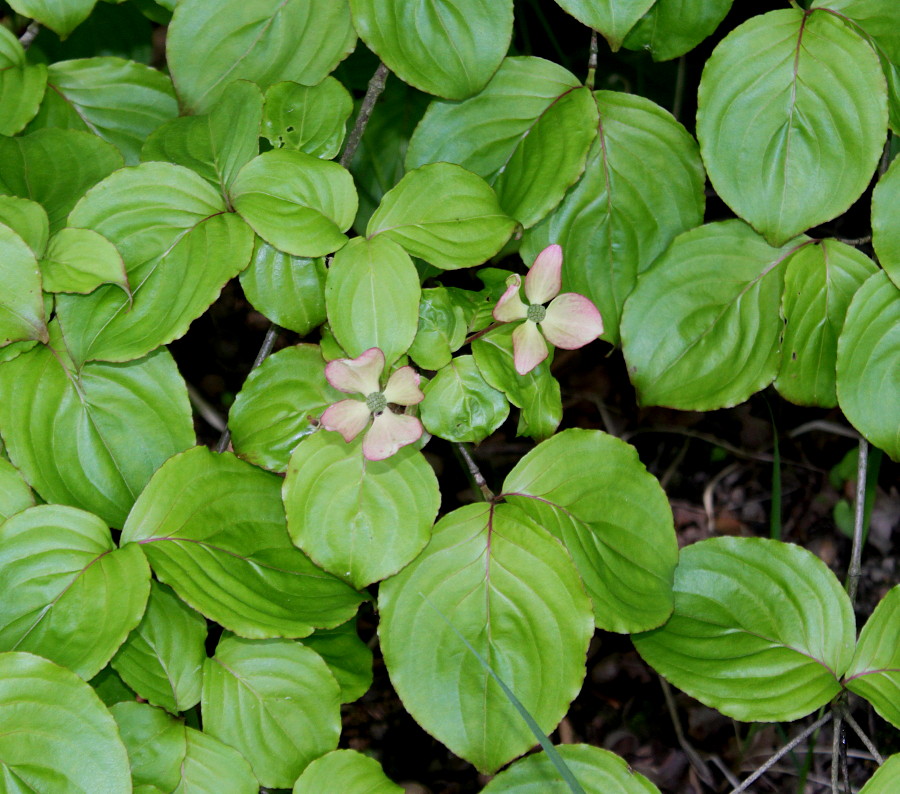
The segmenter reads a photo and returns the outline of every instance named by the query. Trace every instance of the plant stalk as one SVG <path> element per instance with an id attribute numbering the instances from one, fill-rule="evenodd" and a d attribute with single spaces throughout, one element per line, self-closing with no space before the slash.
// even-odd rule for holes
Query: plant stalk
<path id="1" fill-rule="evenodd" d="M 855 497 L 854 529 L 850 561 L 846 585 L 846 589 L 852 605 L 855 605 L 861 571 L 861 563 L 865 518 L 866 485 L 869 447 L 867 440 L 861 437 L 859 443 L 857 478 Z"/>
<path id="2" fill-rule="evenodd" d="M 471 478 L 474 483 L 479 489 L 485 501 L 490 503 L 495 500 L 495 496 L 489 487 L 465 444 L 457 441 L 454 446 L 467 467 Z"/>

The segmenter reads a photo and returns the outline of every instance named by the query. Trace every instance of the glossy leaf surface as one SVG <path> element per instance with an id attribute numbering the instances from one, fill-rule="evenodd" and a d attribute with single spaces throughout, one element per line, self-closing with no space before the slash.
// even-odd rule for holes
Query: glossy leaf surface
<path id="1" fill-rule="evenodd" d="M 207 617 L 230 630 L 252 638 L 308 635 L 314 628 L 341 624 L 352 616 L 362 597 L 338 580 L 317 568 L 289 542 L 280 495 L 281 479 L 227 453 L 215 454 L 200 446 L 167 460 L 144 490 L 124 526 L 121 543 L 139 542 L 159 580 L 171 586 L 178 596 Z"/>
<path id="2" fill-rule="evenodd" d="M 449 364 L 453 353 L 461 347 L 465 341 L 467 328 L 466 317 L 463 308 L 454 302 L 449 291 L 443 287 L 422 290 L 419 306 L 419 316 L 416 334 L 408 353 L 415 363 L 424 369 L 437 370 Z"/>
<path id="3" fill-rule="evenodd" d="M 36 257 L 40 258 L 46 249 L 49 238 L 49 220 L 43 207 L 36 202 L 15 196 L 0 196 L 0 223 L 10 228 L 24 240 Z"/>
<path id="4" fill-rule="evenodd" d="M 841 690 L 839 680 L 852 661 L 855 638 L 854 618 L 848 597 L 835 577 L 820 559 L 800 547 L 760 538 L 715 538 L 683 548 L 675 575 L 675 611 L 666 625 L 632 638 L 640 655 L 675 686 L 726 715 L 742 721 L 782 721 L 799 719 L 825 704 Z"/>
<path id="5" fill-rule="evenodd" d="M 784 9 L 754 17 L 731 32 L 718 46 L 706 64 L 699 88 L 697 132 L 710 180 L 720 197 L 741 217 L 762 233 L 774 245 L 781 245 L 800 232 L 831 219 L 847 210 L 868 185 L 880 157 L 887 126 L 887 97 L 879 60 L 866 42 L 830 13 Z"/>
<path id="6" fill-rule="evenodd" d="M 295 149 L 323 159 L 331 159 L 337 156 L 343 143 L 347 121 L 353 111 L 353 99 L 344 86 L 334 77 L 329 76 L 316 86 L 307 86 L 288 81 L 276 83 L 266 90 L 262 129 L 262 135 L 276 148 Z"/>
<path id="7" fill-rule="evenodd" d="M 499 66 L 509 47 L 513 26 L 513 0 L 361 0 L 350 0 L 354 24 L 360 37 L 399 78 L 425 92 L 454 100 L 463 99 L 481 90 Z"/>
<path id="8" fill-rule="evenodd" d="M 372 347 L 380 347 L 389 366 L 410 347 L 415 336 L 418 322 L 418 306 L 421 293 L 418 275 L 410 257 L 398 244 L 382 235 L 371 239 L 355 238 L 337 253 L 328 272 L 326 287 L 326 304 L 330 326 L 338 342 L 350 357 L 355 357 Z"/>
<path id="9" fill-rule="evenodd" d="M 643 275 L 625 305 L 621 328 L 623 346 L 630 376 L 644 405 L 664 405 L 681 409 L 706 410 L 736 405 L 771 382 L 778 372 L 783 321 L 779 315 L 786 259 L 802 241 L 798 240 L 775 249 L 743 222 L 733 220 L 708 224 L 680 235 Z"/>
<path id="10" fill-rule="evenodd" d="M 98 794 L 118 794 L 131 788 L 128 758 L 112 718 L 90 686 L 70 671 L 28 652 L 0 653 L 0 722 L 4 727 L 0 740 L 0 774 L 8 791 L 83 791 Z"/>
<path id="11" fill-rule="evenodd" d="M 40 264 L 43 286 L 47 292 L 60 292 L 89 293 L 105 282 L 115 284 L 131 295 L 123 260 L 115 246 L 99 234 L 88 229 L 64 228 L 54 235 Z"/>
<path id="12" fill-rule="evenodd" d="M 375 759 L 354 750 L 334 750 L 313 761 L 304 771 L 294 785 L 292 794 L 318 794 L 332 785 L 334 780 L 340 780 L 345 789 L 362 794 L 401 794 L 405 790 L 391 781 L 385 774 L 380 764 Z"/>
<path id="13" fill-rule="evenodd" d="M 37 112 L 45 92 L 47 80 L 47 67 L 42 64 L 28 65 L 23 48 L 13 33 L 3 26 L 0 30 L 0 135 L 13 135 L 21 131 Z"/>
<path id="14" fill-rule="evenodd" d="M 860 794 L 892 794 L 900 784 L 900 754 L 894 754 L 888 758 L 863 787 L 860 791 Z"/>
<path id="15" fill-rule="evenodd" d="M 329 405 L 341 400 L 345 395 L 330 386 L 325 377 L 325 364 L 318 346 L 304 344 L 285 349 L 273 355 L 251 372 L 230 411 L 229 420 L 234 450 L 242 458 L 272 471 L 284 472 L 296 446 L 317 428 L 315 422 Z"/>
<path id="16" fill-rule="evenodd" d="M 5 286 L 0 296 L 0 346 L 11 342 L 28 340 L 47 341 L 48 337 L 41 287 L 41 276 L 34 253 L 25 240 L 8 226 L 0 223 L 0 281 Z"/>
<path id="17" fill-rule="evenodd" d="M 31 18 L 59 34 L 60 38 L 64 39 L 80 24 L 89 16 L 97 0 L 68 0 L 64 3 L 59 3 L 52 0 L 12 0 L 10 6 L 18 13 L 26 17 Z"/>
<path id="18" fill-rule="evenodd" d="M 626 48 L 637 50 L 649 50 L 655 62 L 670 60 L 688 52 L 713 33 L 726 16 L 734 0 L 705 0 L 701 4 L 688 0 L 655 0 L 647 12 L 628 33 L 623 43 Z"/>
<path id="19" fill-rule="evenodd" d="M 414 558 L 427 543 L 440 503 L 440 493 L 434 471 L 419 451 L 411 447 L 405 447 L 385 461 L 370 461 L 363 458 L 360 438 L 348 444 L 336 433 L 321 430 L 305 440 L 294 450 L 282 492 L 291 539 L 316 563 L 359 589 L 396 573 Z"/>
<path id="20" fill-rule="evenodd" d="M 872 200 L 872 243 L 879 260 L 886 273 L 896 286 L 900 289 L 900 166 L 896 157 L 891 166 L 880 179 L 874 190 Z"/>
<path id="21" fill-rule="evenodd" d="M 564 254 L 562 290 L 579 293 L 591 299 L 601 312 L 604 328 L 603 339 L 619 344 L 619 323 L 624 302 L 635 286 L 638 276 L 662 253 L 675 236 L 703 222 L 705 175 L 696 142 L 668 112 L 641 96 L 601 90 L 594 94 L 601 118 L 588 156 L 583 176 L 551 214 L 525 234 L 521 251 L 524 261 L 533 262 L 539 252 L 552 243 L 561 244 Z"/>
<path id="22" fill-rule="evenodd" d="M 843 331 L 838 342 L 837 371 L 837 393 L 840 406 L 851 423 L 874 444 L 882 449 L 895 460 L 900 460 L 900 403 L 889 396 L 900 393 L 900 291 L 883 271 L 871 276 L 856 293 L 848 309 Z"/>
<path id="23" fill-rule="evenodd" d="M 319 629 L 301 640 L 302 644 L 313 650 L 323 658 L 341 688 L 341 703 L 353 702 L 366 693 L 372 684 L 373 676 L 373 652 L 360 638 L 356 630 L 356 621 L 352 620 L 333 629 Z"/>
<path id="24" fill-rule="evenodd" d="M 200 699 L 201 669 L 205 657 L 206 623 L 202 616 L 176 597 L 170 588 L 153 580 L 145 614 L 113 659 L 112 665 L 126 683 L 145 700 L 174 714 L 185 711 L 195 705 Z M 136 544 L 131 544 L 126 548 L 137 549 Z"/>
<path id="25" fill-rule="evenodd" d="M 226 0 L 211 5 L 205 0 L 180 0 L 172 19 L 166 43 L 167 59 L 180 100 L 187 110 L 196 113 L 208 110 L 232 80 L 245 79 L 256 83 L 263 89 L 278 81 L 293 80 L 309 86 L 319 84 L 354 47 L 356 36 L 352 26 L 347 0 L 335 0 L 325 3 L 309 0 Z"/>
<path id="26" fill-rule="evenodd" d="M 429 545 L 408 567 L 379 587 L 380 643 L 391 680 L 408 711 L 423 728 L 482 771 L 491 772 L 534 745 L 534 737 L 508 699 L 458 635 L 462 635 L 491 666 L 546 733 L 554 729 L 580 688 L 584 673 L 584 655 L 593 630 L 591 607 L 569 555 L 558 541 L 513 505 L 471 504 L 454 511 L 438 521 Z"/>
<path id="27" fill-rule="evenodd" d="M 20 512 L 0 526 L 0 631 L 0 649 L 35 653 L 68 668 L 87 681 L 104 667 L 140 619 L 144 611 L 150 587 L 150 570 L 136 547 L 116 549 L 106 524 L 94 515 L 74 508 L 57 505 L 42 505 Z"/>
<path id="28" fill-rule="evenodd" d="M 186 388 L 169 353 L 163 350 L 124 365 L 89 363 L 77 374 L 66 370 L 50 350 L 41 346 L 0 367 L 0 428 L 11 457 L 26 479 L 46 501 L 81 507 L 101 517 L 109 526 L 121 527 L 138 494 L 143 490 L 151 475 L 166 459 L 194 443 L 194 431 Z"/>

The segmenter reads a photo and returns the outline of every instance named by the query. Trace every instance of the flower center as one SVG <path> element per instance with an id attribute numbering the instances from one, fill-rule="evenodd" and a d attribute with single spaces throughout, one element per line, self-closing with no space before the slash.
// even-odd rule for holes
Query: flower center
<path id="1" fill-rule="evenodd" d="M 372 392 L 365 398 L 366 405 L 370 412 L 377 415 L 384 411 L 388 404 L 383 392 Z"/>
<path id="2" fill-rule="evenodd" d="M 527 319 L 535 323 L 540 323 L 545 319 L 546 311 L 544 306 L 536 304 L 532 304 L 527 307 Z"/>

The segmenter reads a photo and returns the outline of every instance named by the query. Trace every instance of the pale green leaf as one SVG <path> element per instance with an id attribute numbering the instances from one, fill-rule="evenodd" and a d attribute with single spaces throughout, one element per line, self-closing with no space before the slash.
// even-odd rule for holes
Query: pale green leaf
<path id="1" fill-rule="evenodd" d="M 563 67 L 535 57 L 512 57 L 505 60 L 482 92 L 461 102 L 433 101 L 410 141 L 406 162 L 407 168 L 411 170 L 427 163 L 444 162 L 456 163 L 484 178 L 496 191 L 503 211 L 527 227 L 534 225 L 560 202 L 565 192 L 581 175 L 590 145 L 596 134 L 597 110 L 588 89 Z"/>
<path id="2" fill-rule="evenodd" d="M 277 249 L 257 236 L 250 266 L 240 274 L 240 283 L 246 297 L 254 308 L 276 324 L 304 336 L 326 320 L 325 297 L 326 268 L 323 258 L 314 259 L 292 256 Z"/>
<path id="3" fill-rule="evenodd" d="M 70 671 L 47 660 L 28 653 L 0 653 L 0 722 L 3 726 L 0 742 L 0 777 L 9 792 L 90 792 L 94 794 L 121 794 L 131 789 L 128 758 L 112 717 L 89 685 Z"/>
<path id="4" fill-rule="evenodd" d="M 696 142 L 668 112 L 641 96 L 602 90 L 594 94 L 601 118 L 597 134 L 590 151 L 583 176 L 548 217 L 526 232 L 520 253 L 525 261 L 533 262 L 539 252 L 552 243 L 560 244 L 564 250 L 563 290 L 585 295 L 599 308 L 604 324 L 603 339 L 619 344 L 619 324 L 624 302 L 634 288 L 637 278 L 665 249 L 676 235 L 700 224 L 703 220 L 705 175 Z"/>
<path id="5" fill-rule="evenodd" d="M 234 451 L 242 458 L 272 471 L 283 472 L 287 469 L 291 454 L 300 442 L 317 428 L 317 420 L 328 406 L 346 396 L 329 385 L 325 377 L 325 364 L 319 346 L 302 344 L 281 350 L 268 358 L 248 376 L 230 411 L 228 420 Z"/>
<path id="6" fill-rule="evenodd" d="M 699 89 L 697 132 L 705 165 L 715 191 L 736 213 L 762 233 L 774 245 L 780 245 L 801 232 L 840 215 L 864 192 L 875 170 L 884 144 L 887 125 L 887 94 L 879 60 L 868 44 L 841 20 L 823 10 L 783 9 L 756 16 L 735 29 L 718 45 L 705 66 Z"/>
<path id="7" fill-rule="evenodd" d="M 330 76 L 316 86 L 307 86 L 287 81 L 274 84 L 266 90 L 261 133 L 275 148 L 295 149 L 323 159 L 331 159 L 337 156 L 343 143 L 347 121 L 353 110 L 353 100 L 350 94 L 338 80 Z"/>
<path id="8" fill-rule="evenodd" d="M 837 343 L 848 307 L 855 292 L 878 268 L 869 258 L 854 248 L 835 240 L 823 240 L 803 247 L 788 260 L 782 302 L 782 311 L 786 324 L 782 341 L 782 358 L 775 386 L 782 396 L 798 404 L 831 407 L 836 406 L 835 374 Z"/>
<path id="9" fill-rule="evenodd" d="M 900 7 L 892 0 L 813 0 L 810 7 L 815 8 L 819 7 L 837 12 L 843 17 L 850 20 L 878 42 L 885 50 L 894 63 L 900 63 Z"/>
<path id="10" fill-rule="evenodd" d="M 351 226 L 357 210 L 357 198 L 351 174 L 339 165 L 299 151 L 280 149 L 267 152 L 253 159 L 241 170 L 232 184 L 231 197 L 234 207 L 262 238 L 284 252 L 300 257 L 319 257 L 332 252 L 343 246 L 347 240 L 343 233 Z"/>
<path id="11" fill-rule="evenodd" d="M 455 100 L 463 99 L 481 90 L 500 65 L 509 47 L 513 29 L 513 0 L 350 0 L 354 24 L 360 37 L 399 78 L 422 91 Z"/>
<path id="12" fill-rule="evenodd" d="M 4 224 L 10 228 L 24 240 L 37 258 L 43 256 L 49 237 L 49 221 L 45 210 L 38 202 L 15 196 L 0 196 L 0 224 Z"/>
<path id="13" fill-rule="evenodd" d="M 898 288 L 900 288 L 900 164 L 900 158 L 896 158 L 888 170 L 879 180 L 873 192 L 872 201 L 872 242 L 880 263 L 889 277 Z"/>
<path id="14" fill-rule="evenodd" d="M 7 460 L 0 456 L 0 525 L 11 516 L 35 504 L 34 496 L 30 488 L 16 468 Z"/>
<path id="15" fill-rule="evenodd" d="M 442 368 L 424 388 L 425 398 L 419 406 L 421 420 L 428 432 L 452 442 L 480 442 L 496 430 L 508 418 L 509 404 L 504 394 L 488 385 L 477 366 L 472 356 L 459 356 Z"/>
<path id="16" fill-rule="evenodd" d="M 88 229 L 64 228 L 54 235 L 40 264 L 44 291 L 51 292 L 89 293 L 104 283 L 116 284 L 130 297 L 130 290 L 123 260 L 115 246 L 97 232 Z"/>
<path id="17" fill-rule="evenodd" d="M 108 56 L 65 61 L 52 64 L 47 71 L 48 90 L 39 111 L 29 126 L 28 131 L 49 127 L 88 131 L 116 146 L 130 165 L 138 162 L 141 147 L 148 135 L 160 125 L 178 115 L 178 107 L 169 76 L 147 66 L 116 57 Z"/>
<path id="18" fill-rule="evenodd" d="M 584 744 L 566 744 L 556 747 L 559 755 L 582 787 L 585 794 L 659 794 L 659 790 L 648 779 L 632 770 L 623 758 L 607 750 Z M 483 790 L 483 794 L 570 794 L 571 788 L 560 779 L 559 773 L 545 752 L 539 752 L 517 761 L 490 781 Z"/>
<path id="19" fill-rule="evenodd" d="M 660 626 L 673 610 L 672 580 L 678 554 L 671 510 L 659 482 L 645 469 L 633 447 L 601 431 L 572 429 L 559 433 L 529 452 L 512 470 L 503 485 L 504 496 L 567 546 L 593 601 L 595 620 L 599 628 L 622 633 L 630 633 Z"/>
<path id="20" fill-rule="evenodd" d="M 395 187 L 386 193 L 367 226 L 366 235 L 371 238 L 380 234 L 400 244 L 407 252 L 443 269 L 456 269 L 480 264 L 498 252 L 509 238 L 516 224 L 500 208 L 496 194 L 485 181 L 470 171 L 449 163 L 436 163 L 419 167 L 405 175 Z"/>
<path id="21" fill-rule="evenodd" d="M 46 342 L 48 337 L 41 286 L 41 276 L 34 253 L 24 239 L 8 226 L 0 223 L 0 283 L 4 284 L 0 295 L 0 346 L 20 340 L 34 340 Z"/>
<path id="22" fill-rule="evenodd" d="M 395 573 L 412 560 L 427 544 L 440 503 L 440 494 L 435 473 L 420 452 L 409 445 L 384 461 L 366 461 L 361 452 L 361 437 L 348 445 L 338 433 L 321 431 L 304 440 L 294 451 L 282 491 L 290 537 L 314 562 L 360 589 Z"/>
<path id="23" fill-rule="evenodd" d="M 319 629 L 301 640 L 302 644 L 312 649 L 323 658 L 340 686 L 342 703 L 349 703 L 356 700 L 366 693 L 372 684 L 373 676 L 373 652 L 361 639 L 357 633 L 355 619 L 332 629 Z"/>
<path id="24" fill-rule="evenodd" d="M 55 0 L 12 0 L 9 4 L 16 12 L 26 17 L 31 18 L 54 31 L 63 39 L 67 38 L 70 33 L 89 16 L 97 0 L 66 0 L 62 2 Z"/>
<path id="25" fill-rule="evenodd" d="M 571 559 L 560 543 L 513 505 L 469 504 L 439 520 L 429 545 L 408 567 L 379 586 L 380 641 L 391 680 L 405 707 L 423 728 L 482 771 L 490 773 L 534 745 L 534 736 L 504 693 L 462 641 L 457 631 L 484 657 L 546 733 L 553 730 L 580 689 L 585 672 L 585 652 L 594 629 L 591 608 Z"/>
<path id="26" fill-rule="evenodd" d="M 47 77 L 47 67 L 43 64 L 27 64 L 24 50 L 14 34 L 5 27 L 0 25 L 0 135 L 13 135 L 21 131 L 37 113 L 46 89 Z"/>
<path id="27" fill-rule="evenodd" d="M 120 543 L 139 542 L 159 580 L 171 586 L 179 597 L 210 619 L 239 634 L 253 638 L 309 635 L 314 628 L 336 626 L 350 618 L 363 598 L 345 584 L 313 565 L 289 540 L 280 493 L 282 478 L 240 460 L 230 453 L 216 454 L 200 446 L 169 459 L 155 474 L 128 517 Z"/>
<path id="28" fill-rule="evenodd" d="M 181 0 L 175 10 L 166 41 L 167 59 L 180 100 L 187 110 L 194 113 L 203 112 L 212 106 L 231 81 L 238 79 L 250 80 L 264 89 L 279 81 L 290 80 L 307 85 L 318 85 L 353 49 L 356 41 L 347 0 L 331 0 L 325 3 L 314 0 L 223 0 L 212 4 L 205 0 Z"/>
<path id="29" fill-rule="evenodd" d="M 900 460 L 900 401 L 892 398 L 900 393 L 900 290 L 882 271 L 871 275 L 856 293 L 847 312 L 843 330 L 838 341 L 837 366 L 837 394 L 840 407 L 853 426 L 895 460 Z"/>
<path id="30" fill-rule="evenodd" d="M 629 32 L 623 43 L 626 48 L 637 50 L 649 50 L 655 62 L 670 60 L 688 52 L 713 33 L 729 12 L 734 0 L 706 0 L 699 2 L 692 0 L 654 0 L 652 6 Z"/>
<path id="31" fill-rule="evenodd" d="M 150 573 L 146 561 L 136 547 L 116 549 L 107 526 L 96 516 L 78 509 L 59 505 L 40 505 L 20 512 L 0 525 L 0 649 L 33 652 L 68 668 L 86 680 L 97 674 L 109 661 L 129 633 L 141 619 L 149 595 Z"/>
<path id="32" fill-rule="evenodd" d="M 845 688 L 867 699 L 882 717 L 896 727 L 900 729 L 900 644 L 896 641 L 900 633 L 900 586 L 895 586 L 880 601 L 861 632 L 855 655 L 845 677 Z"/>
<path id="33" fill-rule="evenodd" d="M 683 548 L 675 575 L 675 610 L 668 622 L 658 629 L 632 637 L 636 648 L 643 658 L 674 685 L 709 706 L 737 720 L 770 722 L 800 719 L 824 705 L 841 691 L 840 679 L 852 660 L 855 638 L 855 624 L 851 603 L 836 577 L 818 557 L 798 546 L 761 538 L 714 538 Z"/>
<path id="34" fill-rule="evenodd" d="M 118 150 L 91 133 L 51 128 L 37 131 L 29 135 L 13 138 L 0 137 L 0 193 L 28 198 L 41 204 L 47 212 L 52 234 L 65 226 L 67 216 L 76 203 L 89 188 L 122 166 L 123 160 Z M 59 163 L 65 163 L 65 169 L 59 168 Z"/>
<path id="35" fill-rule="evenodd" d="M 202 664 L 205 658 L 206 622 L 201 615 L 179 600 L 168 587 L 153 580 L 146 611 L 141 621 L 124 643 L 112 661 L 112 665 L 126 683 L 145 700 L 174 714 L 189 709 L 200 700 Z M 131 544 L 125 548 L 137 548 L 136 544 Z"/>
<path id="36" fill-rule="evenodd" d="M 0 428 L 11 458 L 32 486 L 46 501 L 80 507 L 100 516 L 110 526 L 121 527 L 137 495 L 143 490 L 151 475 L 166 459 L 194 443 L 193 421 L 185 385 L 168 351 L 158 351 L 142 359 L 124 365 L 88 363 L 78 373 L 67 371 L 49 348 L 38 347 L 0 366 Z"/>
<path id="37" fill-rule="evenodd" d="M 860 790 L 859 794 L 894 794 L 900 786 L 900 753 L 890 756 L 884 763 Z"/>
<path id="38" fill-rule="evenodd" d="M 325 295 L 329 324 L 338 342 L 350 357 L 356 357 L 369 348 L 376 347 L 382 349 L 388 366 L 408 350 L 416 334 L 421 291 L 417 272 L 408 254 L 396 243 L 384 236 L 369 238 L 359 237 L 352 240 L 336 254 L 328 272 Z"/>
<path id="39" fill-rule="evenodd" d="M 663 405 L 680 409 L 707 410 L 736 405 L 772 382 L 778 371 L 783 323 L 778 311 L 784 284 L 785 260 L 804 242 L 799 239 L 775 249 L 742 221 L 733 220 L 705 225 L 681 234 L 641 277 L 625 305 L 621 328 L 623 347 L 630 377 L 643 405 Z"/>
<path id="40" fill-rule="evenodd" d="M 247 758 L 262 786 L 286 788 L 290 786 L 312 760 L 337 747 L 341 726 L 339 687 L 322 658 L 310 649 L 290 640 L 249 640 L 226 635 L 219 643 L 215 655 L 204 663 L 202 701 L 205 732 L 235 748 Z"/>
<path id="41" fill-rule="evenodd" d="M 625 37 L 638 21 L 654 4 L 654 0 L 555 0 L 560 6 L 584 24 L 596 30 L 602 34 L 614 52 L 620 48 Z"/>
<path id="42" fill-rule="evenodd" d="M 339 780 L 344 790 L 356 794 L 402 794 L 405 790 L 388 778 L 377 760 L 354 750 L 334 750 L 313 761 L 304 771 L 294 784 L 292 794 L 320 794 L 334 785 L 334 781 Z"/>
<path id="43" fill-rule="evenodd" d="M 461 306 L 454 302 L 449 291 L 441 287 L 423 290 L 419 305 L 419 316 L 416 334 L 408 353 L 419 367 L 430 370 L 438 370 L 449 363 L 453 353 L 463 345 L 466 337 L 467 327 L 465 311 Z"/>

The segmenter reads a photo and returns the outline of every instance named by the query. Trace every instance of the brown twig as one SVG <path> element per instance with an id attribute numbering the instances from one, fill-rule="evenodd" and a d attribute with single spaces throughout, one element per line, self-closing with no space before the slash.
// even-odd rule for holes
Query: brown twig
<path id="1" fill-rule="evenodd" d="M 478 467 L 464 443 L 456 442 L 454 447 L 466 465 L 470 476 L 481 492 L 485 502 L 493 502 L 495 499 L 495 495 L 488 486 Z"/>
<path id="2" fill-rule="evenodd" d="M 40 24 L 35 21 L 31 21 L 18 40 L 23 49 L 27 50 L 33 42 L 40 30 Z"/>

